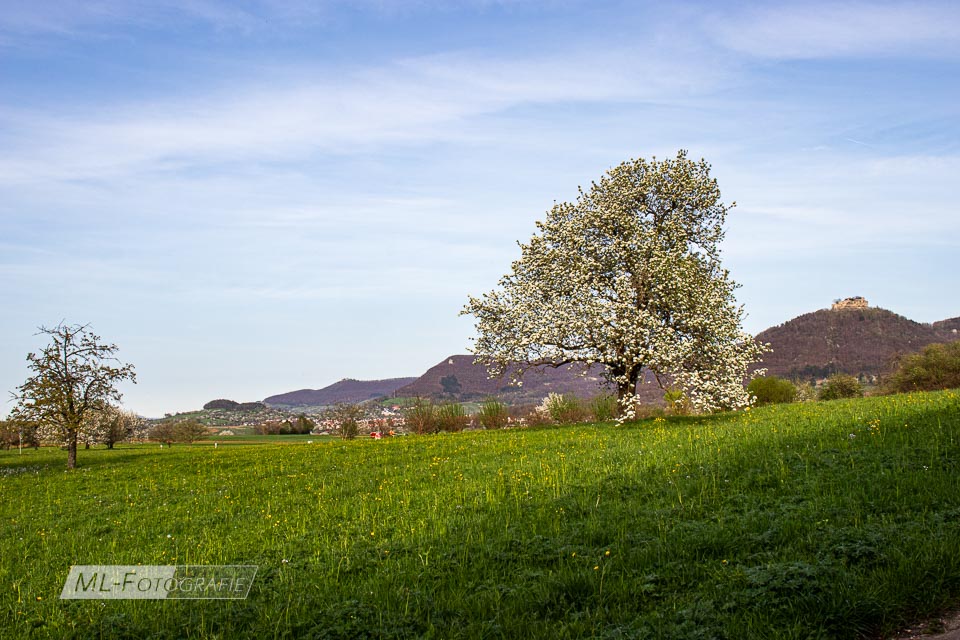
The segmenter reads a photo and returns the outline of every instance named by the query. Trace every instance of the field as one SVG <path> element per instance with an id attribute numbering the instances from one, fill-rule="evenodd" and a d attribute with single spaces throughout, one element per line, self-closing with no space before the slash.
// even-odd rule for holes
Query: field
<path id="1" fill-rule="evenodd" d="M 279 438 L 283 446 L 256 441 L 230 446 L 134 446 L 79 452 L 79 470 L 65 473 L 63 451 L 0 452 L 0 636 L 12 638 L 370 638 L 877 638 L 960 599 L 960 392 L 943 392 L 774 407 L 709 417 L 656 419 L 620 427 L 609 424 L 352 441 Z M 58 598 L 70 564 L 256 564 L 261 568 L 247 601 L 63 601 Z"/>

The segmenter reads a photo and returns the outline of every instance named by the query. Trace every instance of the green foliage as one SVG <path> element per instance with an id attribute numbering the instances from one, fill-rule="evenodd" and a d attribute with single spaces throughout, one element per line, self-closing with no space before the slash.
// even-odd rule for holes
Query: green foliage
<path id="1" fill-rule="evenodd" d="M 411 432 L 420 435 L 436 433 L 438 429 L 436 417 L 436 409 L 429 399 L 417 398 L 413 404 L 406 409 L 405 417 L 406 425 Z"/>
<path id="2" fill-rule="evenodd" d="M 5 449 L 26 447 L 39 448 L 40 442 L 35 425 L 18 421 L 13 419 L 0 421 L 0 449 Z"/>
<path id="3" fill-rule="evenodd" d="M 756 398 L 756 405 L 788 403 L 796 401 L 797 395 L 797 388 L 788 380 L 774 376 L 756 377 L 750 381 L 747 387 L 748 392 Z"/>
<path id="4" fill-rule="evenodd" d="M 538 410 L 548 416 L 552 422 L 559 424 L 570 424 L 582 421 L 587 418 L 587 414 L 582 404 L 578 398 L 571 394 L 562 394 L 550 393 L 542 402 Z"/>
<path id="5" fill-rule="evenodd" d="M 863 390 L 859 382 L 856 377 L 845 374 L 835 374 L 830 376 L 821 388 L 818 395 L 819 400 L 830 400 L 859 397 L 863 396 Z"/>
<path id="6" fill-rule="evenodd" d="M 603 422 L 613 420 L 617 418 L 619 414 L 619 406 L 616 396 L 612 395 L 600 395 L 591 399 L 589 403 L 589 412 L 595 421 Z"/>
<path id="7" fill-rule="evenodd" d="M 19 430 L 13 421 L 2 420 L 0 423 L 0 449 L 7 449 L 18 446 L 20 439 Z"/>
<path id="8" fill-rule="evenodd" d="M 360 423 L 364 418 L 366 413 L 363 407 L 355 404 L 339 403 L 326 410 L 324 414 L 324 419 L 335 423 L 337 432 L 342 439 L 349 440 L 354 439 L 359 435 Z"/>
<path id="9" fill-rule="evenodd" d="M 86 425 L 94 414 L 104 410 L 111 402 L 119 402 L 121 395 L 115 386 L 125 380 L 136 382 L 133 365 L 120 363 L 115 356 L 117 345 L 103 344 L 87 325 L 69 325 L 62 323 L 52 328 L 40 327 L 40 332 L 48 337 L 50 343 L 38 353 L 27 354 L 28 367 L 33 373 L 17 390 L 14 395 L 17 402 L 13 412 L 14 418 L 22 422 L 36 425 L 40 437 L 64 446 L 68 450 L 67 469 L 76 467 L 77 444 Z"/>
<path id="10" fill-rule="evenodd" d="M 501 429 L 508 425 L 509 417 L 509 413 L 506 405 L 494 398 L 489 398 L 482 403 L 477 414 L 477 418 L 481 426 L 486 429 Z"/>
<path id="11" fill-rule="evenodd" d="M 170 446 L 175 442 L 179 441 L 176 432 L 176 423 L 169 421 L 165 421 L 157 424 L 149 430 L 149 439 L 156 442 Z"/>
<path id="12" fill-rule="evenodd" d="M 809 381 L 804 380 L 795 385 L 796 393 L 796 402 L 808 402 L 817 400 L 817 391 L 814 385 Z"/>
<path id="13" fill-rule="evenodd" d="M 203 405 L 203 410 L 237 410 L 240 405 L 238 402 L 227 399 L 215 399 Z"/>
<path id="14" fill-rule="evenodd" d="M 316 427 L 316 423 L 304 414 L 300 414 L 293 424 L 293 429 L 292 433 L 297 434 L 309 434 Z"/>
<path id="15" fill-rule="evenodd" d="M 689 400 L 682 389 L 672 388 L 666 390 L 664 394 L 664 400 L 667 410 L 674 415 L 687 415 L 691 412 L 691 408 Z"/>
<path id="16" fill-rule="evenodd" d="M 178 447 L 162 452 L 154 445 L 85 452 L 86 472 L 63 474 L 60 450 L 0 451 L 0 576 L 8 576 L 7 588 L 0 589 L 0 637 L 5 638 L 368 638 L 571 638 L 768 639 L 892 637 L 899 628 L 936 614 L 960 598 L 960 436 L 960 392 L 947 391 L 819 403 L 779 405 L 710 416 L 668 417 L 615 428 L 605 425 L 467 432 L 444 438 L 395 438 L 380 442 L 262 438 L 269 444 Z M 186 603 L 60 601 L 65 567 L 83 561 L 107 564 L 258 564 L 251 597 L 244 601 L 193 601 Z"/>
<path id="17" fill-rule="evenodd" d="M 470 418 L 466 414 L 462 405 L 458 403 L 444 403 L 435 407 L 435 415 L 436 427 L 437 431 L 456 432 L 462 431 L 470 422 Z"/>
<path id="18" fill-rule="evenodd" d="M 932 344 L 927 346 L 919 353 L 902 357 L 897 363 L 896 369 L 884 382 L 883 389 L 888 392 L 899 393 L 915 391 L 927 391 L 960 388 L 960 341 L 943 344 Z"/>
<path id="19" fill-rule="evenodd" d="M 177 421 L 165 421 L 157 424 L 149 431 L 149 439 L 170 446 L 175 443 L 189 443 L 207 438 L 209 434 L 207 427 L 192 419 Z"/>
<path id="20" fill-rule="evenodd" d="M 209 434 L 207 427 L 194 420 L 187 420 L 175 423 L 173 431 L 177 442 L 190 443 L 207 438 Z"/>

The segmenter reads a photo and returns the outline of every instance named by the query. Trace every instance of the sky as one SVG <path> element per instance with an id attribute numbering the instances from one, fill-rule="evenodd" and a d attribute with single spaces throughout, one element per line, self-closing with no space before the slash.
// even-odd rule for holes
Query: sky
<path id="1" fill-rule="evenodd" d="M 86 323 L 137 369 L 138 385 L 123 384 L 124 406 L 147 416 L 197 408 L 214 397 L 249 401 L 300 388 L 320 388 L 345 377 L 363 379 L 415 376 L 450 355 L 469 351 L 473 319 L 458 315 L 467 298 L 493 289 L 554 202 L 575 200 L 578 190 L 628 158 L 672 157 L 681 148 L 710 162 L 730 211 L 723 251 L 751 334 L 855 294 L 921 323 L 959 316 L 960 219 L 955 191 L 960 171 L 960 6 L 954 2 L 645 2 L 482 0 L 450 1 L 0 0 L 0 403 L 0 416 L 14 406 L 8 395 L 29 375 L 25 356 L 46 344 L 37 327 Z"/>

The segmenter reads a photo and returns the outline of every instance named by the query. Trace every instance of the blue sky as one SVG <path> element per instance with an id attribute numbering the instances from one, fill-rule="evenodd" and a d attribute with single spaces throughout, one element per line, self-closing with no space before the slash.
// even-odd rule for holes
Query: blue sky
<path id="1" fill-rule="evenodd" d="M 138 370 L 139 385 L 124 387 L 126 406 L 149 416 L 194 408 L 217 396 L 249 401 L 293 389 L 322 387 L 344 377 L 375 378 L 417 375 L 449 354 L 467 352 L 472 320 L 457 315 L 467 297 L 491 289 L 554 201 L 575 199 L 576 190 L 627 158 L 674 155 L 680 147 L 711 162 L 726 201 L 736 201 L 723 251 L 753 333 L 852 294 L 924 323 L 960 315 L 956 274 L 960 226 L 955 190 L 960 166 L 960 9 L 952 2 L 734 3 L 435 1 L 252 2 L 123 0 L 26 2 L 1 0 L 0 36 L 0 389 L 11 391 L 26 378 L 25 354 L 44 345 L 36 326 L 87 322 Z"/>

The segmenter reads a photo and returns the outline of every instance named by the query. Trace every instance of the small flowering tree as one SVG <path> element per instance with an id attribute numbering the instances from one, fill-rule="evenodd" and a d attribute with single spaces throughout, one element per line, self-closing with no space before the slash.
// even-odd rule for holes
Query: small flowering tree
<path id="1" fill-rule="evenodd" d="M 750 399 L 743 386 L 749 365 L 757 360 L 765 349 L 741 329 L 743 310 L 732 296 L 736 286 L 720 263 L 719 248 L 729 207 L 721 202 L 719 189 L 706 162 L 689 160 L 683 150 L 673 160 L 630 160 L 610 170 L 572 203 L 555 204 L 528 244 L 520 244 L 522 254 L 495 290 L 470 300 L 462 312 L 476 318 L 475 354 L 494 377 L 513 370 L 518 377 L 531 368 L 579 362 L 604 365 L 608 381 L 615 385 L 624 418 L 632 418 L 636 388 L 645 367 L 653 371 L 660 382 L 683 390 L 693 406 L 700 411 L 748 406 Z"/>
<path id="2" fill-rule="evenodd" d="M 113 449 L 116 443 L 123 442 L 132 438 L 138 429 L 142 428 L 145 421 L 134 413 L 112 405 L 106 405 L 102 410 L 91 415 L 84 425 L 82 432 L 86 442 L 105 444 L 108 449 Z"/>

